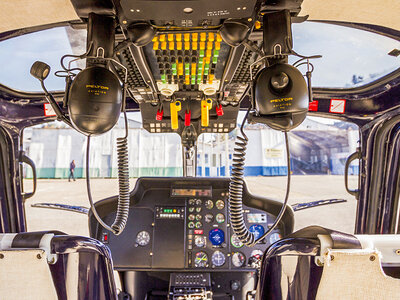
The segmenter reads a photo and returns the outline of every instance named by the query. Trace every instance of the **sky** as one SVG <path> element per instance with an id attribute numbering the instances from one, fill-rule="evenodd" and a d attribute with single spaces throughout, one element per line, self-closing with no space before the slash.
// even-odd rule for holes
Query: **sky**
<path id="1" fill-rule="evenodd" d="M 299 24 L 293 24 L 293 30 L 294 50 L 303 55 L 311 55 L 322 54 L 322 58 L 313 61 L 315 68 L 312 78 L 313 87 L 348 87 L 352 85 L 352 79 L 353 75 L 364 77 L 361 85 L 372 81 L 371 74 L 379 74 L 378 78 L 400 67 L 400 57 L 393 57 L 386 54 L 394 48 L 400 48 L 400 42 L 379 35 L 355 29 L 333 25 L 310 22 Z M 72 51 L 65 28 L 56 28 L 25 35 L 0 42 L 0 83 L 19 90 L 30 91 L 40 91 L 40 83 L 29 74 L 32 63 L 37 60 L 42 60 L 51 66 L 52 71 L 45 84 L 51 90 L 62 90 L 65 86 L 65 79 L 55 77 L 53 72 L 60 69 L 60 58 L 65 54 L 72 53 Z M 297 58 L 291 57 L 289 62 L 294 62 Z"/>

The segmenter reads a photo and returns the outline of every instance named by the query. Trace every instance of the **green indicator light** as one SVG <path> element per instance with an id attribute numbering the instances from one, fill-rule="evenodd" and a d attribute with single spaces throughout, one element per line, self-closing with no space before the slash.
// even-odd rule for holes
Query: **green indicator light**
<path id="1" fill-rule="evenodd" d="M 166 77 L 165 73 L 163 74 L 161 74 L 161 79 L 163 83 L 166 83 Z"/>
<path id="2" fill-rule="evenodd" d="M 173 69 L 171 70 L 176 70 L 177 68 L 177 67 L 176 63 L 173 63 L 171 67 Z"/>
<path id="3" fill-rule="evenodd" d="M 218 57 L 219 55 L 219 50 L 214 50 L 213 57 Z"/>
<path id="4" fill-rule="evenodd" d="M 204 57 L 205 52 L 203 51 L 205 50 L 200 50 L 199 55 L 201 58 Z"/>
<path id="5" fill-rule="evenodd" d="M 208 75 L 208 70 L 205 70 L 204 73 L 204 75 Z"/>
<path id="6" fill-rule="evenodd" d="M 208 65 L 210 64 L 206 64 L 204 68 L 204 70 L 207 70 L 208 71 L 210 66 Z"/>
<path id="7" fill-rule="evenodd" d="M 199 64 L 203 64 L 203 58 L 201 58 L 203 57 L 199 58 Z"/>
<path id="8" fill-rule="evenodd" d="M 219 57 L 213 57 L 213 64 L 217 64 L 218 58 Z"/>

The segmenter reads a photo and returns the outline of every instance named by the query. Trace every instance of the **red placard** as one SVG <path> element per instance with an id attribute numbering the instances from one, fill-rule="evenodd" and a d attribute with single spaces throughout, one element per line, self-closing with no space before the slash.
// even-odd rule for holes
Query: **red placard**
<path id="1" fill-rule="evenodd" d="M 56 116 L 56 114 L 52 107 L 51 107 L 50 103 L 45 103 L 44 106 L 44 114 L 46 117 L 55 116 Z"/>
<path id="2" fill-rule="evenodd" d="M 331 113 L 344 114 L 345 111 L 346 101 L 345 99 L 331 99 L 329 111 Z"/>
<path id="3" fill-rule="evenodd" d="M 318 111 L 318 100 L 315 100 L 309 103 L 309 109 L 307 110 L 312 111 Z"/>
<path id="4" fill-rule="evenodd" d="M 194 234 L 199 235 L 203 234 L 205 232 L 201 229 L 195 229 L 194 232 Z"/>

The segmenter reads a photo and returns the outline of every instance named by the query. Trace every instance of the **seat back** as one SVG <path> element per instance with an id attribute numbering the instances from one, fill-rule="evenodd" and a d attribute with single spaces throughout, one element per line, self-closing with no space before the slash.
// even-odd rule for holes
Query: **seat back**
<path id="1" fill-rule="evenodd" d="M 400 257 L 399 253 L 400 245 L 400 235 L 383 235 L 352 236 L 318 227 L 313 227 L 297 232 L 284 239 L 277 242 L 269 247 L 263 257 L 257 294 L 257 299 L 294 299 L 298 300 L 327 299 L 391 299 L 400 294 L 400 280 L 392 277 L 386 276 L 382 268 L 383 265 L 386 273 L 397 273 L 399 277 Z"/>
<path id="2" fill-rule="evenodd" d="M 1 299 L 58 299 L 63 300 L 118 299 L 114 280 L 111 256 L 109 249 L 99 241 L 90 238 L 77 236 L 70 236 L 57 232 L 31 232 L 16 234 L 0 234 L 0 283 Z"/>

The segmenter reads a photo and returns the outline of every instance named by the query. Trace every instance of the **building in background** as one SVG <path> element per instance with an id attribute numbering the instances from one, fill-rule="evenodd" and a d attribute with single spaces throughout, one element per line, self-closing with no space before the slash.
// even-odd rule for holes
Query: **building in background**
<path id="1" fill-rule="evenodd" d="M 359 137 L 357 127 L 348 123 L 339 122 L 329 125 L 308 118 L 302 125 L 290 132 L 290 146 L 292 169 L 293 174 L 343 174 L 346 159 L 356 149 Z M 26 129 L 24 133 L 24 145 L 26 153 L 36 164 L 38 178 L 68 178 L 70 161 L 75 160 L 76 165 L 75 176 L 79 178 L 85 177 L 86 155 L 86 137 L 61 123 L 54 122 Z M 141 122 L 129 119 L 129 168 L 131 177 L 152 176 L 182 176 L 182 150 L 179 136 L 173 133 L 169 134 L 149 133 L 141 128 Z M 281 176 L 287 174 L 286 153 L 283 133 L 272 130 L 262 124 L 246 125 L 245 131 L 249 139 L 246 155 L 245 176 Z M 227 134 L 206 133 L 199 136 L 197 156 L 198 164 L 197 172 L 198 176 L 229 176 L 237 130 Z M 90 153 L 90 176 L 103 178 L 117 177 L 117 156 L 116 139 L 124 135 L 124 123 L 121 119 L 112 131 L 102 135 L 92 138 Z M 353 166 L 351 170 L 353 174 L 358 174 L 358 166 Z M 28 178 L 32 176 L 30 168 L 26 168 L 25 173 Z"/>

